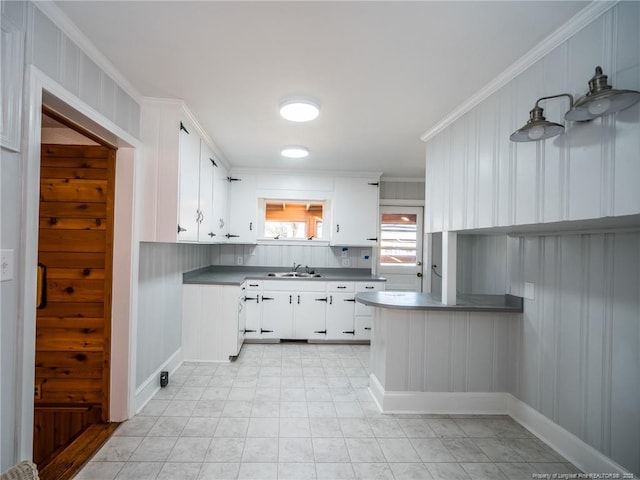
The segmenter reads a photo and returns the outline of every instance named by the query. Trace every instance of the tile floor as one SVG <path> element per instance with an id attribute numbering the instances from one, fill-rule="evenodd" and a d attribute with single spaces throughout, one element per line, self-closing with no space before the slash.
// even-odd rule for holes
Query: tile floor
<path id="1" fill-rule="evenodd" d="M 316 345 L 300 343 L 265 344 L 245 344 L 238 360 L 229 364 L 184 364 L 170 378 L 169 386 L 159 391 L 138 416 L 124 423 L 75 478 L 79 480 L 115 480 L 312 479 L 433 479 L 437 480 L 478 479 L 531 479 L 533 473 L 571 473 L 579 471 L 508 416 L 381 415 L 367 392 L 369 347 L 365 345 Z"/>

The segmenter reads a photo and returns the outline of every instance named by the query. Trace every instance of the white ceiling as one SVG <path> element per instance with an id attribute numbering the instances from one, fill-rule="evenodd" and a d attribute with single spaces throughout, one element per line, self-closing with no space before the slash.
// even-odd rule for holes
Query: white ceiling
<path id="1" fill-rule="evenodd" d="M 418 137 L 588 4 L 580 1 L 417 2 L 382 1 L 254 2 L 118 1 L 114 2 L 68 1 L 56 3 L 143 96 L 183 99 L 232 166 L 243 167 L 378 171 L 388 176 L 424 176 L 424 145 Z M 281 99 L 298 93 L 315 98 L 321 105 L 321 117 L 308 124 L 293 124 L 278 117 L 278 105 Z M 312 154 L 304 161 L 279 158 L 279 149 L 288 143 L 308 146 Z"/>

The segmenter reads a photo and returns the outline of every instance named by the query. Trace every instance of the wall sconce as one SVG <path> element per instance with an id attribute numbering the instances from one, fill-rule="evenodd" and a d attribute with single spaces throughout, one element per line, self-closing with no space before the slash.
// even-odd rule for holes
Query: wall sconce
<path id="1" fill-rule="evenodd" d="M 594 75 L 589 82 L 589 92 L 574 103 L 571 94 L 561 94 L 538 99 L 533 110 L 530 111 L 530 118 L 525 125 L 510 136 L 511 140 L 517 142 L 537 141 L 555 136 L 564 132 L 564 126 L 559 124 L 547 121 L 543 115 L 543 109 L 537 104 L 541 101 L 564 96 L 570 97 L 570 108 L 565 115 L 565 120 L 576 121 L 588 121 L 604 115 L 619 111 L 640 102 L 640 92 L 631 90 L 617 90 L 607 83 L 607 76 L 603 74 L 602 68 L 597 66 Z"/>

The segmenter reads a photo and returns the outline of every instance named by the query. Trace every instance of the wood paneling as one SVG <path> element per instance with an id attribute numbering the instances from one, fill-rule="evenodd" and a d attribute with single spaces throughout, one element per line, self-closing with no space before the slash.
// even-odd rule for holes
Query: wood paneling
<path id="1" fill-rule="evenodd" d="M 34 428 L 34 460 L 44 463 L 90 424 L 108 420 L 110 348 L 113 213 L 115 167 L 115 150 L 101 146 L 64 146 L 42 145 L 39 246 L 39 263 L 46 265 L 46 305 L 37 311 L 35 344 L 36 350 L 35 384 L 38 390 Z"/>

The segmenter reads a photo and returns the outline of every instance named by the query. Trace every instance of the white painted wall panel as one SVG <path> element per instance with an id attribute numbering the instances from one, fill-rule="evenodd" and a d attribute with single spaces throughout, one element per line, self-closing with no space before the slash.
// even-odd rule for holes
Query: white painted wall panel
<path id="1" fill-rule="evenodd" d="M 640 173 L 640 166 L 636 160 L 640 145 L 640 105 L 587 123 L 566 122 L 563 117 L 569 106 L 566 97 L 540 102 L 548 120 L 566 125 L 565 135 L 538 142 L 516 143 L 509 141 L 509 135 L 526 122 L 538 98 L 568 92 L 577 99 L 586 93 L 588 80 L 594 75 L 595 67 L 600 64 L 615 87 L 639 90 L 640 86 L 640 16 L 637 2 L 620 2 L 516 77 L 505 86 L 426 142 L 426 195 L 428 208 L 425 214 L 427 232 L 468 229 L 477 227 L 520 225 L 568 220 L 578 220 L 640 213 L 640 190 L 636 186 Z M 492 213 L 484 193 L 492 190 L 497 200 Z M 494 171 L 488 176 L 490 160 L 495 162 Z M 438 220 L 443 207 L 444 223 Z M 492 139 L 491 125 L 495 126 Z"/>
<path id="2" fill-rule="evenodd" d="M 85 102 L 98 111 L 100 111 L 102 104 L 102 71 L 94 61 L 84 53 L 80 53 L 80 96 Z"/>
<path id="3" fill-rule="evenodd" d="M 59 67 L 58 63 L 60 52 L 61 32 L 51 20 L 38 9 L 34 7 L 33 12 L 32 44 L 31 59 L 31 63 L 35 64 L 38 68 L 53 79 L 59 79 Z"/>
<path id="4" fill-rule="evenodd" d="M 113 121 L 115 120 L 115 116 L 116 104 L 115 100 L 116 84 L 105 72 L 102 72 L 101 79 L 102 86 L 101 99 L 101 110 L 106 117 Z"/>
<path id="5" fill-rule="evenodd" d="M 60 81 L 61 85 L 74 94 L 79 96 L 80 59 L 80 48 L 67 37 L 63 35 L 62 44 L 62 57 L 61 76 Z"/>

